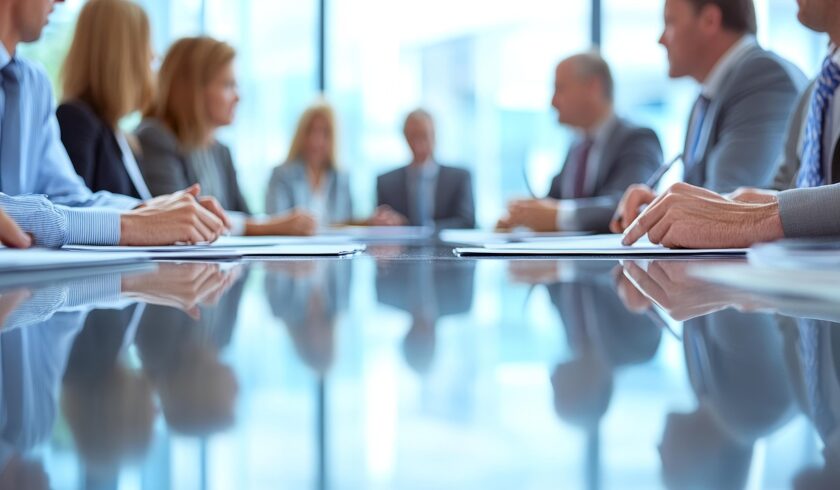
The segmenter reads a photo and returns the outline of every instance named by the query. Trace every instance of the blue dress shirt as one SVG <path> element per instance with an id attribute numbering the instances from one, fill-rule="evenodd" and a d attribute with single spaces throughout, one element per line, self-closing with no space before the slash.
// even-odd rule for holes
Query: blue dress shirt
<path id="1" fill-rule="evenodd" d="M 120 212 L 137 207 L 141 203 L 136 199 L 104 192 L 93 193 L 85 186 L 84 182 L 76 173 L 60 139 L 59 127 L 55 115 L 55 104 L 49 79 L 44 71 L 32 62 L 10 55 L 4 46 L 0 45 L 0 70 L 10 63 L 17 63 L 20 89 L 19 141 L 6 142 L 0 133 L 0 145 L 19 144 L 19 158 L 17 162 L 0 161 L 0 206 L 26 231 L 33 234 L 36 245 L 56 247 L 65 244 L 115 245 L 120 241 Z M 6 110 L 6 94 L 0 90 L 0 113 Z"/>

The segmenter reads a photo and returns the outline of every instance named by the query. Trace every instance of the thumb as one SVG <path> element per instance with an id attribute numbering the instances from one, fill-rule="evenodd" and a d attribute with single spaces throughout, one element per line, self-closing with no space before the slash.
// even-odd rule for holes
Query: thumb
<path id="1" fill-rule="evenodd" d="M 184 190 L 184 193 L 190 194 L 195 197 L 199 196 L 201 192 L 201 188 L 200 184 L 194 184 Z"/>

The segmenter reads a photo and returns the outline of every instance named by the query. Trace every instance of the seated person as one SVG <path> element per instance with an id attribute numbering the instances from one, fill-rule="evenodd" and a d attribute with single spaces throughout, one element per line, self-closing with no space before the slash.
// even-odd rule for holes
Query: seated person
<path id="1" fill-rule="evenodd" d="M 377 183 L 377 196 L 378 206 L 374 216 L 367 223 L 377 226 L 409 225 L 414 226 L 433 226 L 437 229 L 475 227 L 475 213 L 470 171 L 441 165 L 434 159 L 435 129 L 432 117 L 426 110 L 416 110 L 409 114 L 404 124 L 404 134 L 413 156 L 410 164 L 379 177 Z"/>
<path id="2" fill-rule="evenodd" d="M 132 135 L 126 135 L 119 127 L 120 120 L 132 113 L 143 110 L 152 102 L 154 78 L 151 66 L 153 55 L 148 17 L 140 6 L 128 0 L 92 0 L 83 7 L 77 23 L 76 31 L 62 69 L 63 102 L 58 108 L 56 113 L 60 128 L 62 141 L 78 174 L 82 177 L 89 188 L 95 191 L 105 191 L 145 199 L 152 197 L 144 182 L 132 150 L 137 144 Z M 108 18 L 108 23 L 97 21 L 102 18 Z"/>
<path id="3" fill-rule="evenodd" d="M 145 181 L 153 195 L 166 194 L 179 187 L 199 183 L 208 195 L 214 196 L 226 210 L 232 211 L 233 233 L 241 235 L 311 235 L 315 230 L 315 221 L 309 214 L 297 212 L 261 220 L 248 217 L 249 208 L 240 190 L 230 150 L 215 138 L 216 129 L 232 124 L 239 99 L 233 65 L 236 52 L 228 44 L 206 37 L 182 39 L 174 44 L 166 55 L 159 74 L 157 96 L 137 131 L 141 149 L 139 163 Z"/>
<path id="4" fill-rule="evenodd" d="M 509 207 L 509 216 L 499 221 L 499 228 L 528 227 L 536 231 L 573 231 L 606 232 L 616 207 L 624 192 L 630 185 L 647 181 L 662 163 L 662 150 L 656 134 L 650 129 L 638 127 L 616 115 L 614 109 L 614 83 L 608 64 L 597 52 L 572 56 L 558 64 L 555 74 L 555 90 L 551 105 L 557 110 L 560 123 L 577 131 L 579 135 L 569 152 L 560 174 L 553 179 L 548 198 L 512 202 Z"/>
<path id="5" fill-rule="evenodd" d="M 39 246 L 59 247 L 65 244 L 116 245 L 167 245 L 179 242 L 213 241 L 224 232 L 228 223 L 226 217 L 213 199 L 197 199 L 199 187 L 143 203 L 137 199 L 105 192 L 92 193 L 76 173 L 60 140 L 50 82 L 42 69 L 15 54 L 16 42 L 34 42 L 39 38 L 53 8 L 24 8 L 25 0 L 12 0 L 0 4 L 0 17 L 13 19 L 8 27 L 7 38 L 16 41 L 0 47 L 0 69 L 5 110 L 1 119 L 5 136 L 0 144 L 0 205 Z"/>
<path id="6" fill-rule="evenodd" d="M 286 162 L 275 169 L 270 180 L 266 201 L 266 212 L 271 214 L 287 212 L 299 209 L 311 213 L 318 225 L 332 225 L 349 223 L 353 216 L 348 176 L 338 168 L 336 142 L 336 119 L 333 109 L 325 101 L 309 107 L 301 117 Z"/>
<path id="7" fill-rule="evenodd" d="M 826 58 L 820 76 L 802 96 L 789 124 L 776 183 L 776 191 L 742 189 L 727 197 L 689 184 L 678 184 L 656 198 L 648 189 L 635 186 L 628 190 L 618 208 L 618 219 L 611 224 L 613 232 L 625 232 L 624 242 L 628 245 L 647 235 L 651 242 L 674 248 L 739 248 L 778 239 L 829 236 L 840 236 L 840 154 L 837 150 L 840 128 L 834 121 L 840 109 L 836 97 L 840 83 L 840 56 L 834 49 Z M 799 20 L 807 27 L 818 32 L 828 32 L 833 46 L 840 42 L 839 28 L 840 6 L 826 0 L 820 0 L 799 5 Z M 641 206 L 649 203 L 648 207 L 641 213 Z"/>

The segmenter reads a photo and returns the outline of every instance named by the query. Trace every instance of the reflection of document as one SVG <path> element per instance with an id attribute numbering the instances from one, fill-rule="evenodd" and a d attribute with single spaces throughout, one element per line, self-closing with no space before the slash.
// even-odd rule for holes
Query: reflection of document
<path id="1" fill-rule="evenodd" d="M 552 239 L 542 239 L 525 243 L 487 244 L 482 248 L 461 248 L 455 250 L 456 254 L 463 256 L 670 256 L 739 255 L 746 255 L 747 249 L 671 249 L 658 245 L 654 245 L 644 238 L 632 246 L 625 246 L 621 243 L 622 235 L 596 235 L 581 237 L 564 237 Z"/>
<path id="2" fill-rule="evenodd" d="M 783 240 L 773 243 L 756 245 L 749 250 L 748 257 L 750 264 L 776 268 L 801 269 L 840 268 L 840 239 L 835 238 L 817 239 Z"/>
<path id="3" fill-rule="evenodd" d="M 329 236 L 311 236 L 307 237 L 291 236 L 227 236 L 219 238 L 217 241 L 211 244 L 212 247 L 223 248 L 264 247 L 268 247 L 280 245 L 307 245 L 346 244 L 352 242 L 352 238 L 346 235 L 333 235 Z"/>
<path id="4" fill-rule="evenodd" d="M 688 270 L 692 276 L 714 283 L 760 293 L 805 298 L 817 298 L 834 302 L 840 301 L 840 270 L 800 270 L 796 271 L 786 268 L 778 268 L 764 267 L 742 264 L 733 264 L 699 267 L 695 267 Z"/>
<path id="5" fill-rule="evenodd" d="M 24 250 L 0 249 L 0 272 L 23 271 L 39 271 L 72 268 L 90 266 L 105 266 L 127 264 L 140 262 L 148 259 L 148 254 L 138 253 L 115 256 L 104 254 L 55 250 L 35 249 Z"/>

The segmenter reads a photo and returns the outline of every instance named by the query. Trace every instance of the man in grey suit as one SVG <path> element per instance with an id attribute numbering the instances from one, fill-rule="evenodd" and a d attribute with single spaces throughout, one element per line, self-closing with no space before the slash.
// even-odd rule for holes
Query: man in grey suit
<path id="1" fill-rule="evenodd" d="M 413 156 L 411 164 L 378 177 L 377 194 L 378 208 L 368 223 L 372 225 L 392 225 L 433 226 L 437 229 L 456 228 L 475 228 L 474 200 L 470 174 L 467 170 L 441 165 L 434 159 L 435 131 L 433 119 L 429 112 L 419 109 L 409 113 L 404 126 L 404 134 Z"/>
<path id="2" fill-rule="evenodd" d="M 779 169 L 774 184 L 781 192 L 743 189 L 728 197 L 685 184 L 675 185 L 640 213 L 638 195 L 628 191 L 618 209 L 622 218 L 613 231 L 625 231 L 625 244 L 632 244 L 647 233 L 651 241 L 671 247 L 694 248 L 745 247 L 757 243 L 787 238 L 830 236 L 840 236 L 840 153 L 836 144 L 840 138 L 840 105 L 835 98 L 840 86 L 840 57 L 834 48 L 825 60 L 821 74 L 804 94 L 790 122 Z M 840 44 L 840 4 L 832 0 L 811 0 L 799 3 L 799 20 L 810 29 L 828 34 L 833 46 Z"/>
<path id="3" fill-rule="evenodd" d="M 512 202 L 509 206 L 509 216 L 499 221 L 499 228 L 525 226 L 537 231 L 583 231 L 606 232 L 620 198 L 630 185 L 646 181 L 662 163 L 662 151 L 658 138 L 652 130 L 636 126 L 615 114 L 613 103 L 614 84 L 610 69 L 605 60 L 597 53 L 586 53 L 573 56 L 559 63 L 555 73 L 555 90 L 551 105 L 557 110 L 559 122 L 578 131 L 580 136 L 570 149 L 560 174 L 554 178 L 547 198 Z"/>

